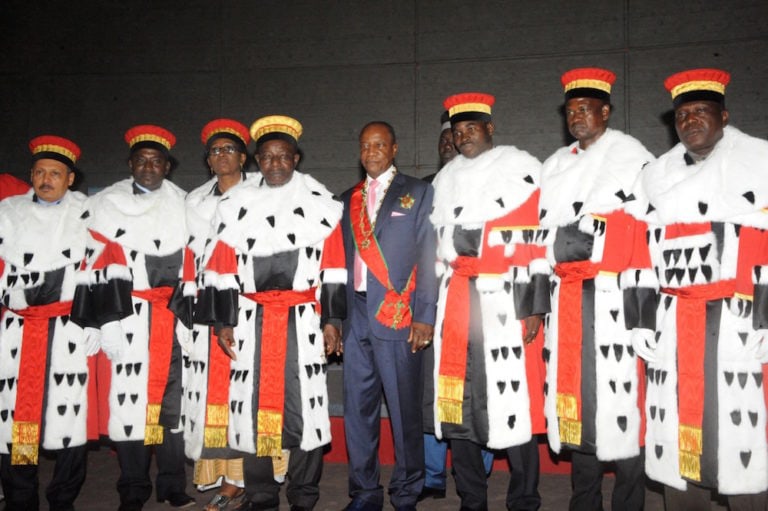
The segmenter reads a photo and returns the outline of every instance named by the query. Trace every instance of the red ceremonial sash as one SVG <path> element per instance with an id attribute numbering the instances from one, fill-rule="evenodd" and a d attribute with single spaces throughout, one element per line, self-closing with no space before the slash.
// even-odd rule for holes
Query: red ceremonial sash
<path id="1" fill-rule="evenodd" d="M 599 270 L 597 265 L 589 260 L 557 263 L 553 269 L 560 279 L 558 295 L 558 356 L 556 408 L 559 421 L 559 433 L 561 442 L 577 446 L 581 444 L 582 421 L 581 416 L 581 375 L 582 331 L 582 303 L 583 281 L 596 278 Z"/>
<path id="2" fill-rule="evenodd" d="M 162 286 L 140 291 L 132 291 L 133 296 L 146 300 L 151 304 L 149 343 L 149 366 L 147 396 L 147 406 L 144 445 L 160 444 L 163 442 L 163 427 L 159 424 L 161 406 L 168 378 L 173 345 L 175 318 L 173 313 L 167 307 L 173 291 L 171 286 Z"/>
<path id="3" fill-rule="evenodd" d="M 208 366 L 207 399 L 204 435 L 204 446 L 211 448 L 222 448 L 227 446 L 227 433 L 229 410 L 228 406 L 229 396 L 229 388 L 230 359 L 224 351 L 218 347 L 218 338 L 210 327 L 209 359 Z"/>
<path id="4" fill-rule="evenodd" d="M 704 399 L 704 368 L 706 345 L 706 302 L 733 296 L 737 282 L 733 279 L 708 284 L 694 285 L 683 288 L 662 288 L 661 293 L 677 296 L 676 317 L 678 388 L 679 428 L 679 454 L 680 472 L 682 476 L 697 481 L 701 480 L 700 457 L 703 451 L 702 427 Z"/>
<path id="5" fill-rule="evenodd" d="M 11 463 L 15 465 L 37 465 L 38 455 L 45 386 L 49 329 L 49 319 L 67 315 L 71 312 L 72 302 L 68 301 L 28 307 L 20 310 L 9 309 L 24 319 L 15 405 L 12 430 Z"/>
<path id="6" fill-rule="evenodd" d="M 259 380 L 260 379 L 257 418 L 257 456 L 280 457 L 282 452 L 282 437 L 285 381 L 285 365 L 289 316 L 291 308 L 299 304 L 315 303 L 318 310 L 320 308 L 316 301 L 316 286 L 304 291 L 276 290 L 243 294 L 243 296 L 260 304 L 264 307 L 261 337 L 260 367 Z"/>
<path id="7" fill-rule="evenodd" d="M 416 285 L 416 267 L 413 268 L 404 289 L 399 292 L 395 289 L 389 278 L 389 271 L 380 247 L 374 234 L 374 230 L 363 199 L 364 180 L 354 188 L 350 200 L 350 220 L 354 241 L 361 258 L 375 277 L 387 289 L 383 301 L 379 306 L 375 317 L 382 324 L 393 329 L 401 329 L 410 326 L 412 321 L 412 312 L 410 304 L 410 296 Z"/>
<path id="8" fill-rule="evenodd" d="M 448 285 L 442 334 L 442 343 L 439 367 L 437 398 L 438 421 L 457 424 L 462 424 L 462 409 L 470 316 L 469 303 L 469 280 L 479 274 L 479 258 L 459 255 L 451 264 L 453 272 Z"/>

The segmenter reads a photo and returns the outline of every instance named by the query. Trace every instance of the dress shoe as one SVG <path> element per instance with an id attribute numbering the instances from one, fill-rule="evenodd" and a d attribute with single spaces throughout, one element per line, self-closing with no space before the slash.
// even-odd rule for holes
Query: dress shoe
<path id="1" fill-rule="evenodd" d="M 446 491 L 443 487 L 443 489 L 424 486 L 422 490 L 417 499 L 419 502 L 429 498 L 436 499 L 444 499 L 446 496 Z"/>
<path id="2" fill-rule="evenodd" d="M 179 492 L 172 494 L 166 498 L 162 498 L 158 497 L 158 502 L 163 502 L 169 504 L 173 508 L 177 509 L 181 509 L 195 506 L 195 499 L 183 492 Z"/>
<path id="3" fill-rule="evenodd" d="M 142 511 L 143 507 L 143 502 L 139 500 L 131 501 L 121 502 L 120 507 L 119 505 L 118 511 Z"/>
<path id="4" fill-rule="evenodd" d="M 360 500 L 352 500 L 342 511 L 382 511 L 383 506 L 380 503 L 379 505 Z"/>

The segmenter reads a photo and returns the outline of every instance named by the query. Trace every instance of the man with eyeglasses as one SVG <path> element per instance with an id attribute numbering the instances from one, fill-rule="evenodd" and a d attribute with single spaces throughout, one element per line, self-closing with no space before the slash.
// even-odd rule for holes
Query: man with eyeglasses
<path id="1" fill-rule="evenodd" d="M 184 449 L 180 425 L 182 356 L 176 326 L 181 336 L 186 335 L 186 328 L 175 320 L 173 311 L 181 297 L 173 294 L 182 275 L 183 252 L 187 239 L 184 212 L 184 192 L 166 179 L 171 170 L 170 149 L 175 143 L 174 135 L 160 126 L 140 125 L 127 130 L 125 139 L 130 149 L 128 164 L 132 176 L 108 187 L 89 199 L 84 216 L 87 220 L 90 234 L 86 256 L 86 264 L 80 275 L 71 318 L 80 325 L 101 327 L 101 356 L 98 369 L 101 432 L 109 435 L 117 451 L 120 474 L 117 484 L 121 511 L 140 510 L 153 492 L 148 470 L 153 447 L 157 458 L 156 499 L 177 508 L 194 506 L 194 499 L 185 493 L 186 484 Z"/>
<path id="2" fill-rule="evenodd" d="M 312 510 L 318 501 L 323 447 L 331 441 L 326 380 L 328 354 L 341 352 L 340 327 L 346 315 L 344 253 L 340 224 L 342 205 L 319 181 L 295 169 L 299 162 L 298 140 L 303 130 L 298 120 L 285 116 L 267 116 L 256 121 L 249 132 L 256 143 L 256 158 L 261 174 L 255 185 L 237 186 L 219 204 L 213 224 L 215 235 L 205 252 L 194 321 L 215 326 L 219 348 L 210 361 L 223 372 L 229 386 L 217 389 L 219 405 L 210 409 L 205 427 L 221 439 L 219 446 L 244 453 L 243 467 L 246 499 L 251 510 L 279 510 L 280 480 L 287 480 L 286 496 L 292 511 Z"/>

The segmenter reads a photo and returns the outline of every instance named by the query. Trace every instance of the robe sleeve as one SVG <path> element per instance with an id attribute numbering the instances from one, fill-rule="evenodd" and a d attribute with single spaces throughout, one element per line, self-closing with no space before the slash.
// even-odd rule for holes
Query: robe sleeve
<path id="1" fill-rule="evenodd" d="M 658 302 L 659 282 L 652 264 L 651 250 L 658 242 L 663 234 L 661 227 L 652 227 L 641 221 L 635 221 L 632 227 L 631 246 L 628 267 L 620 273 L 619 278 L 620 287 L 623 291 L 625 323 L 627 329 L 640 328 L 656 330 L 656 306 Z"/>
<path id="2" fill-rule="evenodd" d="M 127 264 L 123 247 L 118 243 L 93 230 L 89 230 L 89 235 L 86 245 L 86 253 L 77 276 L 77 284 L 73 300 L 71 319 L 82 327 L 95 327 L 130 316 L 133 312 L 132 298 L 133 280 L 131 272 Z"/>
<path id="3" fill-rule="evenodd" d="M 238 301 L 240 289 L 237 258 L 234 248 L 219 240 L 214 242 L 214 247 L 210 255 L 204 263 L 198 296 L 194 311 L 194 322 L 219 327 L 232 327 L 238 324 Z"/>
<path id="4" fill-rule="evenodd" d="M 346 291 L 347 273 L 345 265 L 345 257 L 341 226 L 340 222 L 324 242 L 323 250 L 320 268 L 321 274 L 321 290 L 320 294 L 321 314 L 321 326 L 330 323 L 340 329 L 342 321 L 347 317 Z"/>

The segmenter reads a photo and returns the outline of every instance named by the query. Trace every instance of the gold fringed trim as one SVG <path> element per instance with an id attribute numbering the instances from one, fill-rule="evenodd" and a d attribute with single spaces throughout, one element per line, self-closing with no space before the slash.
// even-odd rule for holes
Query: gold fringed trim
<path id="1" fill-rule="evenodd" d="M 680 451 L 679 455 L 680 473 L 681 476 L 694 481 L 701 481 L 701 471 L 700 456 L 698 455 Z"/>
<path id="2" fill-rule="evenodd" d="M 227 404 L 208 404 L 206 410 L 206 424 L 209 426 L 227 426 L 228 422 L 229 410 Z"/>
<path id="3" fill-rule="evenodd" d="M 13 443 L 11 450 L 11 465 L 38 465 L 38 453 L 39 451 L 38 444 L 21 444 Z"/>
<path id="4" fill-rule="evenodd" d="M 272 410 L 259 409 L 257 413 L 257 456 L 271 456 L 269 457 L 279 456 L 282 450 L 282 437 L 281 439 L 283 417 L 282 413 Z"/>
<path id="5" fill-rule="evenodd" d="M 462 424 L 462 402 L 451 401 L 440 398 L 438 398 L 437 408 L 438 412 L 438 418 L 439 422 L 442 422 L 456 424 Z"/>
<path id="6" fill-rule="evenodd" d="M 227 427 L 209 426 L 204 427 L 204 446 L 207 448 L 223 448 L 227 446 Z"/>
<path id="7" fill-rule="evenodd" d="M 560 417 L 559 422 L 560 439 L 562 443 L 578 446 L 581 445 L 582 431 L 582 423 L 579 421 L 572 420 Z"/>
<path id="8" fill-rule="evenodd" d="M 576 398 L 574 395 L 558 393 L 556 403 L 557 413 L 558 417 L 567 419 L 573 421 L 579 421 L 578 412 L 578 403 Z"/>
<path id="9" fill-rule="evenodd" d="M 703 451 L 702 447 L 703 443 L 702 438 L 702 432 L 701 428 L 680 424 L 679 427 L 679 451 L 697 455 L 701 455 Z"/>
<path id="10" fill-rule="evenodd" d="M 438 380 L 438 397 L 444 399 L 455 401 L 463 402 L 463 397 L 464 383 L 463 379 L 455 376 L 439 375 Z"/>
<path id="11" fill-rule="evenodd" d="M 159 424 L 159 420 L 161 408 L 161 404 L 148 404 L 146 411 L 146 424 L 151 425 L 155 425 Z"/>
<path id="12" fill-rule="evenodd" d="M 32 422 L 25 422 L 17 421 L 13 423 L 12 430 L 12 444 L 39 445 L 39 424 Z"/>
<path id="13" fill-rule="evenodd" d="M 15 465 L 36 465 L 38 461 L 39 431 L 39 424 L 32 422 L 26 422 L 21 421 L 13 423 L 12 430 L 11 464 Z"/>
<path id="14" fill-rule="evenodd" d="M 282 450 L 281 447 L 281 434 L 265 434 L 259 433 L 257 437 L 257 456 L 261 456 L 274 457 L 279 456 Z"/>
<path id="15" fill-rule="evenodd" d="M 464 384 L 464 379 L 454 376 L 438 375 L 438 400 L 437 404 L 438 414 L 438 421 L 443 422 L 457 424 L 462 424 L 462 411 Z"/>
<path id="16" fill-rule="evenodd" d="M 290 451 L 286 449 L 282 449 L 280 456 L 272 457 L 273 467 L 273 476 L 285 476 L 287 472 L 288 465 L 290 456 Z"/>
<path id="17" fill-rule="evenodd" d="M 145 432 L 144 445 L 158 445 L 163 443 L 163 426 L 156 424 L 147 424 L 145 427 Z"/>
<path id="18" fill-rule="evenodd" d="M 282 422 L 283 418 L 282 413 L 270 410 L 259 409 L 257 414 L 258 434 L 280 434 L 282 431 Z"/>

